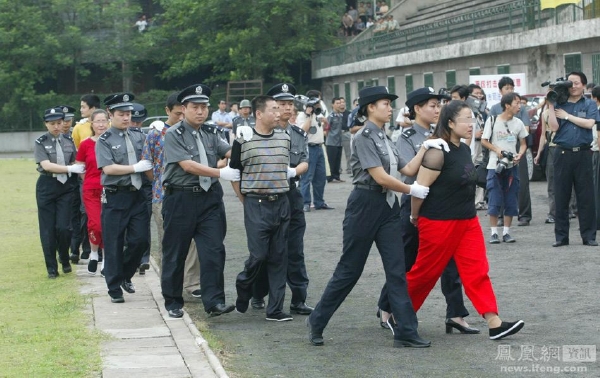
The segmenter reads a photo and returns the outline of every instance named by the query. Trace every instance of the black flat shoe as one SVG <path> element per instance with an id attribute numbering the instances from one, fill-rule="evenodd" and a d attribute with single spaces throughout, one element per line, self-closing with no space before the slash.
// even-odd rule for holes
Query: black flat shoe
<path id="1" fill-rule="evenodd" d="M 569 241 L 557 241 L 552 244 L 552 247 L 560 247 L 564 246 L 569 245 Z"/>
<path id="2" fill-rule="evenodd" d="M 294 303 L 290 305 L 290 312 L 293 313 L 301 315 L 310 315 L 314 309 L 306 304 L 305 302 L 301 302 L 297 303 Z"/>
<path id="3" fill-rule="evenodd" d="M 237 307 L 233 305 L 227 305 L 223 303 L 216 305 L 210 309 L 208 311 L 210 317 L 220 316 L 220 315 L 232 312 Z"/>
<path id="4" fill-rule="evenodd" d="M 324 340 L 322 334 L 314 331 L 310 323 L 309 317 L 307 317 L 305 322 L 309 330 L 308 333 L 308 337 L 311 344 L 315 346 L 320 346 L 324 345 Z"/>
<path id="5" fill-rule="evenodd" d="M 418 336 L 417 337 L 410 339 L 408 339 L 394 338 L 394 342 L 393 346 L 396 348 L 408 347 L 415 348 L 424 348 L 429 347 L 431 346 L 431 342 L 423 339 Z"/>
<path id="6" fill-rule="evenodd" d="M 583 245 L 590 246 L 598 246 L 598 242 L 594 240 L 589 240 L 587 241 L 583 241 Z"/>
<path id="7" fill-rule="evenodd" d="M 523 320 L 519 320 L 515 322 L 502 322 L 500 327 L 492 328 L 489 329 L 489 336 L 491 340 L 499 340 L 503 338 L 517 333 L 523 328 L 524 324 Z"/>
<path id="8" fill-rule="evenodd" d="M 251 301 L 251 306 L 253 309 L 260 310 L 265 308 L 265 303 L 264 299 L 260 299 L 252 298 Z"/>
<path id="9" fill-rule="evenodd" d="M 183 310 L 179 308 L 175 309 L 168 310 L 168 313 L 169 317 L 174 318 L 179 318 L 183 317 Z"/>
<path id="10" fill-rule="evenodd" d="M 128 282 L 124 280 L 121 284 L 121 288 L 127 292 L 131 294 L 135 293 L 135 288 L 132 282 Z"/>
<path id="11" fill-rule="evenodd" d="M 462 334 L 479 334 L 480 330 L 476 328 L 470 327 L 465 327 L 451 319 L 452 318 L 449 318 L 445 320 L 446 328 L 446 332 L 447 334 L 451 334 L 453 332 L 453 328 L 458 330 Z"/>

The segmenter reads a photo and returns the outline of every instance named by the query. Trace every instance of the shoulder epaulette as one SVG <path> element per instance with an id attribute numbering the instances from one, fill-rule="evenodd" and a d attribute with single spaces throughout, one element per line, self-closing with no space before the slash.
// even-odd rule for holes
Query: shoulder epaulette
<path id="1" fill-rule="evenodd" d="M 203 130 L 208 133 L 213 133 L 213 134 L 217 132 L 218 131 L 217 127 L 209 124 L 204 124 L 201 126 L 202 130 Z"/>
<path id="2" fill-rule="evenodd" d="M 98 138 L 104 141 L 106 141 L 106 139 L 112 135 L 111 131 L 106 131 Z"/>
<path id="3" fill-rule="evenodd" d="M 371 136 L 371 130 L 367 128 L 363 128 L 361 132 L 361 134 L 362 136 L 370 138 Z"/>
<path id="4" fill-rule="evenodd" d="M 129 130 L 138 132 L 142 133 L 142 132 L 141 128 L 137 127 L 130 127 Z"/>
<path id="5" fill-rule="evenodd" d="M 301 128 L 295 125 L 291 125 L 291 129 L 297 133 L 303 136 L 303 137 L 307 137 L 307 133 Z"/>
<path id="6" fill-rule="evenodd" d="M 411 128 L 406 130 L 401 134 L 403 138 L 407 139 L 416 134 L 416 131 L 413 129 Z"/>
<path id="7" fill-rule="evenodd" d="M 48 138 L 47 134 L 45 134 L 36 139 L 36 143 L 41 144 Z"/>
<path id="8" fill-rule="evenodd" d="M 66 134 L 62 134 L 62 135 L 64 138 L 70 140 L 68 141 L 73 141 L 73 139 L 71 135 Z"/>
<path id="9" fill-rule="evenodd" d="M 174 127 L 175 131 L 180 135 L 182 135 L 184 133 L 185 129 L 184 125 L 181 122 L 178 127 L 177 124 Z"/>

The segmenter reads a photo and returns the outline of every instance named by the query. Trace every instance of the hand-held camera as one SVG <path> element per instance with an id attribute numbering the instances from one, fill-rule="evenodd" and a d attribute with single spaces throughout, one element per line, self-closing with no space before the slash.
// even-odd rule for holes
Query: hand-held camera
<path id="1" fill-rule="evenodd" d="M 313 113 L 318 116 L 323 112 L 320 106 L 320 101 L 318 97 L 312 97 L 310 98 L 306 96 L 302 95 L 296 95 L 294 101 L 295 108 L 299 111 L 304 111 L 308 107 L 313 108 Z"/>
<path id="2" fill-rule="evenodd" d="M 573 84 L 570 80 L 569 82 L 565 77 L 558 77 L 555 82 L 547 81 L 541 84 L 542 87 L 550 86 L 551 90 L 547 93 L 546 98 L 553 104 L 563 104 L 567 102 L 569 97 L 569 89 L 572 88 Z"/>
<path id="3" fill-rule="evenodd" d="M 480 100 L 476 97 L 472 95 L 469 95 L 466 100 L 466 102 L 469 106 L 475 115 L 484 113 L 487 106 L 487 104 L 485 100 Z"/>
<path id="4" fill-rule="evenodd" d="M 512 162 L 514 158 L 514 154 L 510 152 L 506 151 L 501 151 L 502 158 L 498 160 L 497 165 L 495 170 L 497 174 L 500 174 L 504 169 L 508 167 L 511 161 Z"/>

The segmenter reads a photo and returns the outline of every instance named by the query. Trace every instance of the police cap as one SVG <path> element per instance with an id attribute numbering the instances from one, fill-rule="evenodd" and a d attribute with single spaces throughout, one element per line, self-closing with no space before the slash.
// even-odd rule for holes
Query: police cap
<path id="1" fill-rule="evenodd" d="M 54 108 L 60 108 L 64 114 L 64 119 L 67 120 L 73 119 L 76 111 L 77 110 L 73 107 L 72 107 L 65 105 L 60 105 Z"/>
<path id="2" fill-rule="evenodd" d="M 184 89 L 179 93 L 177 97 L 177 101 L 183 104 L 187 102 L 200 103 L 208 103 L 211 93 L 211 89 L 207 86 L 203 84 L 194 84 Z"/>
<path id="3" fill-rule="evenodd" d="M 359 108 L 362 108 L 369 104 L 373 103 L 381 99 L 388 99 L 392 101 L 398 98 L 398 96 L 389 93 L 388 88 L 384 86 L 369 86 L 361 89 L 359 93 Z"/>
<path id="4" fill-rule="evenodd" d="M 142 105 L 138 103 L 132 103 L 133 108 L 131 117 L 132 121 L 137 122 L 143 122 L 147 117 L 147 112 L 146 108 Z"/>
<path id="5" fill-rule="evenodd" d="M 276 100 L 287 101 L 293 101 L 295 97 L 296 93 L 296 88 L 292 84 L 284 83 L 280 83 L 270 88 L 266 94 L 272 97 Z"/>
<path id="6" fill-rule="evenodd" d="M 46 109 L 44 115 L 44 121 L 53 121 L 61 119 L 64 119 L 64 113 L 60 107 L 56 107 L 54 108 Z"/>
<path id="7" fill-rule="evenodd" d="M 135 96 L 130 93 L 117 93 L 107 96 L 104 100 L 104 105 L 110 110 L 130 111 L 133 110 L 133 106 L 131 102 Z"/>
<path id="8" fill-rule="evenodd" d="M 447 97 L 434 92 L 436 91 L 431 87 L 423 87 L 425 88 L 420 88 L 413 91 L 408 94 L 406 103 L 405 104 L 411 109 L 416 105 L 423 102 L 433 98 L 440 100 Z"/>
<path id="9" fill-rule="evenodd" d="M 242 108 L 250 108 L 252 107 L 250 101 L 246 99 L 244 99 L 240 102 L 239 106 L 240 110 Z"/>

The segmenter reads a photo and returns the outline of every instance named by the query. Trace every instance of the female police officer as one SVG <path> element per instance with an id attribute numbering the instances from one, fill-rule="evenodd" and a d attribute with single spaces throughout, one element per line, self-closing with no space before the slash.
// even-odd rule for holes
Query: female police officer
<path id="1" fill-rule="evenodd" d="M 56 255 L 57 249 L 62 267 L 63 273 L 70 273 L 72 269 L 69 260 L 69 249 L 71 238 L 70 224 L 71 216 L 71 204 L 77 177 L 71 174 L 84 173 L 84 167 L 80 165 L 66 165 L 74 163 L 76 150 L 72 138 L 61 133 L 64 115 L 61 108 L 52 108 L 45 111 L 44 119 L 48 132 L 37 139 L 34 145 L 34 155 L 40 175 L 36 185 L 36 200 L 38 208 L 38 215 L 40 235 L 46 266 L 49 278 L 55 278 L 59 275 Z"/>
<path id="2" fill-rule="evenodd" d="M 354 176 L 353 183 L 355 187 L 349 197 L 343 223 L 343 253 L 334 273 L 325 290 L 320 301 L 307 320 L 310 342 L 314 345 L 323 345 L 322 332 L 331 317 L 354 286 L 360 277 L 373 242 L 377 245 L 381 256 L 389 288 L 389 296 L 393 313 L 400 324 L 394 328 L 394 347 L 430 347 L 430 342 L 419 337 L 417 330 L 417 319 L 407 292 L 402 243 L 398 242 L 397 237 L 400 226 L 400 207 L 393 191 L 408 193 L 419 198 L 425 198 L 429 190 L 416 182 L 412 185 L 406 185 L 393 176 L 399 169 L 404 174 L 415 175 L 426 149 L 434 145 L 439 148 L 439 141 L 426 143 L 414 159 L 408 164 L 401 159 L 396 149 L 386 136 L 383 127 L 390 120 L 392 113 L 391 102 L 398 97 L 389 93 L 386 87 L 364 87 L 359 94 L 359 115 L 368 117 L 365 125 L 355 136 L 352 147 L 351 164 Z"/>

